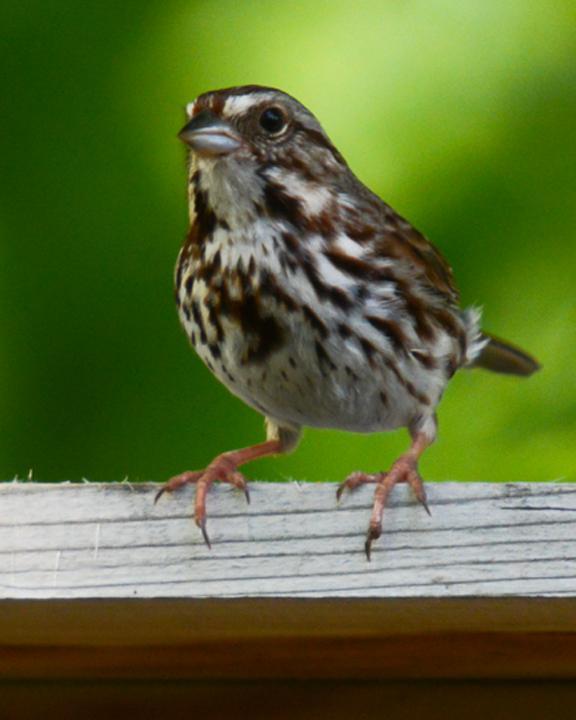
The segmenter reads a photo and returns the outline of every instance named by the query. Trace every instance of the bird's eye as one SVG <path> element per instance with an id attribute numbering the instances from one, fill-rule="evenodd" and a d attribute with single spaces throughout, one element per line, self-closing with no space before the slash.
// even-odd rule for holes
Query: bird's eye
<path id="1" fill-rule="evenodd" d="M 271 134 L 276 134 L 283 130 L 286 124 L 286 118 L 282 110 L 277 107 L 270 107 L 263 111 L 259 119 L 259 123 L 264 130 Z"/>

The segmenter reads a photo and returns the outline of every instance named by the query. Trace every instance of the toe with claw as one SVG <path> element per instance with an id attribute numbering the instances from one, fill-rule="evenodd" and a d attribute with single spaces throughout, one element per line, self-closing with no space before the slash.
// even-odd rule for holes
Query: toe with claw
<path id="1" fill-rule="evenodd" d="M 218 456 L 202 471 L 188 471 L 172 477 L 157 493 L 155 497 L 155 503 L 166 492 L 172 492 L 188 484 L 194 484 L 196 488 L 194 518 L 197 525 L 200 529 L 207 547 L 212 547 L 206 528 L 206 498 L 209 487 L 215 482 L 225 482 L 242 491 L 248 503 L 251 501 L 246 481 L 243 475 L 238 471 L 238 467 L 259 458 L 287 451 L 285 443 L 293 436 L 289 435 L 269 439 L 262 443 L 245 448 L 224 453 Z"/>
<path id="2" fill-rule="evenodd" d="M 173 492 L 188 484 L 194 484 L 196 488 L 194 519 L 201 532 L 206 545 L 211 549 L 211 543 L 206 527 L 206 498 L 209 487 L 215 482 L 223 482 L 229 484 L 243 492 L 248 503 L 250 502 L 249 490 L 244 476 L 236 470 L 236 465 L 224 455 L 217 457 L 204 471 L 188 471 L 172 477 L 156 494 L 154 502 L 156 503 L 165 492 Z"/>

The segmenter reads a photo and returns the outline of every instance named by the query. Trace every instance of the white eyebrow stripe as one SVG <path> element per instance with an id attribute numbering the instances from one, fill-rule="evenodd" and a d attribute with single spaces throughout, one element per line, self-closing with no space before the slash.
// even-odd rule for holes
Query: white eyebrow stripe
<path id="1" fill-rule="evenodd" d="M 262 93 L 249 93 L 242 95 L 229 97 L 226 101 L 224 107 L 224 114 L 229 117 L 242 114 L 252 107 L 272 99 L 273 95 L 270 93 Z"/>
<path id="2" fill-rule="evenodd" d="M 194 101 L 187 104 L 185 109 L 186 113 L 189 118 L 192 118 L 196 101 Z"/>

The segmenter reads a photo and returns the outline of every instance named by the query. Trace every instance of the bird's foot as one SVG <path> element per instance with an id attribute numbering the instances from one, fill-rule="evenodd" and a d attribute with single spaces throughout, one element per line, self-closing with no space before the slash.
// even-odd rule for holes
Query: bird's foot
<path id="1" fill-rule="evenodd" d="M 409 454 L 400 457 L 393 465 L 389 472 L 370 474 L 359 472 L 352 473 L 337 489 L 337 500 L 345 490 L 353 490 L 363 484 L 372 483 L 376 484 L 373 507 L 365 544 L 365 550 L 368 561 L 371 557 L 371 549 L 373 541 L 379 538 L 382 532 L 382 520 L 383 512 L 392 489 L 398 483 L 405 482 L 409 484 L 417 500 L 421 503 L 428 514 L 430 514 L 423 482 L 418 472 L 416 459 Z"/>
<path id="2" fill-rule="evenodd" d="M 188 484 L 196 484 L 196 490 L 194 519 L 201 531 L 206 544 L 210 549 L 211 545 L 206 528 L 206 497 L 209 487 L 215 482 L 222 482 L 227 483 L 242 491 L 248 503 L 251 501 L 245 477 L 237 469 L 237 463 L 229 457 L 230 453 L 223 453 L 215 458 L 204 470 L 184 472 L 171 478 L 156 494 L 154 502 L 156 503 L 165 492 L 172 492 Z"/>

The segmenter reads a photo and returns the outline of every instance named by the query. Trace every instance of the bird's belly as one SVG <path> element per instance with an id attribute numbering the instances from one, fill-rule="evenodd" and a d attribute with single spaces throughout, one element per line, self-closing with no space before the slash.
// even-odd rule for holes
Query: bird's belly
<path id="1" fill-rule="evenodd" d="M 281 423 L 362 432 L 388 430 L 408 425 L 422 410 L 422 399 L 434 406 L 438 397 L 431 397 L 429 380 L 421 370 L 415 374 L 396 360 L 392 371 L 392 362 L 376 355 L 369 360 L 353 339 L 329 338 L 319 339 L 313 330 L 299 323 L 291 327 L 286 325 L 276 334 L 272 323 L 267 328 L 269 335 L 266 339 L 254 339 L 232 323 L 223 322 L 220 340 L 208 332 L 203 336 L 192 321 L 181 317 L 200 357 L 221 382 L 245 402 L 263 414 Z"/>

